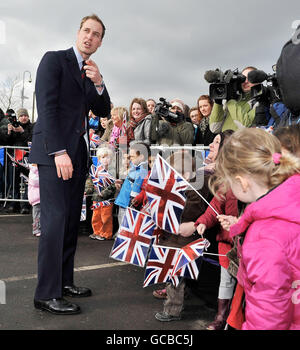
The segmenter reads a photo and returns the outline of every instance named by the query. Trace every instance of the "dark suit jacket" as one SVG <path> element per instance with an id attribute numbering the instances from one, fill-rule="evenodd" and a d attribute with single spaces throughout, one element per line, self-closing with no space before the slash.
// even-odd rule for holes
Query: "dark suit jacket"
<path id="1" fill-rule="evenodd" d="M 110 111 L 110 98 L 105 87 L 102 95 L 98 94 L 94 85 L 90 79 L 86 78 L 84 87 L 76 57 L 73 48 L 67 50 L 47 52 L 43 57 L 38 68 L 35 87 L 38 113 L 38 118 L 33 132 L 32 145 L 29 160 L 29 162 L 46 165 L 54 165 L 54 157 L 48 154 L 66 149 L 73 163 L 74 161 L 76 152 L 81 132 L 84 118 L 86 118 L 88 126 L 88 111 L 92 110 L 95 115 L 109 115 Z"/>

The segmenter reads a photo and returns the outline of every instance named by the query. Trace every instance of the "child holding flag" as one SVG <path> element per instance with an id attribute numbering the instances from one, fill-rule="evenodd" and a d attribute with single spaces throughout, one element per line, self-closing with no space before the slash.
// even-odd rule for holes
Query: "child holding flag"
<path id="1" fill-rule="evenodd" d="M 149 148 L 146 143 L 135 141 L 130 146 L 129 153 L 130 167 L 127 175 L 122 185 L 119 193 L 114 203 L 119 206 L 119 225 L 121 225 L 122 219 L 124 215 L 126 208 L 130 206 L 133 199 L 141 192 L 143 181 L 147 177 L 148 173 L 148 164 Z"/>
<path id="2" fill-rule="evenodd" d="M 248 204 L 243 214 L 235 225 L 230 228 L 231 237 L 240 237 L 238 248 L 238 253 L 240 260 L 237 278 L 245 293 L 245 321 L 242 326 L 242 330 L 300 330 L 300 304 L 299 300 L 300 262 L 299 248 L 300 244 L 300 219 L 299 215 L 300 205 L 300 159 L 287 152 L 282 152 L 282 146 L 277 138 L 261 129 L 253 128 L 246 128 L 235 132 L 230 139 L 224 146 L 218 157 L 216 166 L 218 178 L 225 182 L 239 200 Z M 216 189 L 212 183 L 212 191 Z"/>
<path id="3" fill-rule="evenodd" d="M 104 146 L 97 149 L 97 155 L 98 163 L 96 168 L 93 164 L 90 171 L 91 177 L 87 178 L 86 187 L 86 195 L 92 195 L 93 204 L 92 208 L 93 210 L 92 221 L 93 233 L 89 236 L 90 238 L 102 241 L 112 239 L 113 231 L 113 200 L 116 190 L 112 176 L 109 174 L 108 169 L 112 159 L 113 153 L 109 147 Z"/>

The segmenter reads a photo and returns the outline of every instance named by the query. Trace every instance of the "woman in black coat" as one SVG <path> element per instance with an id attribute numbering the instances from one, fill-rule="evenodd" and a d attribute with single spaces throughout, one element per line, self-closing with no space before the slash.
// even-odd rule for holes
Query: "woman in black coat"
<path id="1" fill-rule="evenodd" d="M 195 145 L 200 145 L 209 146 L 209 145 L 213 140 L 216 135 L 211 132 L 209 128 L 209 118 L 212 110 L 213 104 L 214 103 L 208 95 L 203 95 L 198 98 L 197 105 L 199 113 L 201 120 L 197 128 L 196 132 L 195 141 Z"/>

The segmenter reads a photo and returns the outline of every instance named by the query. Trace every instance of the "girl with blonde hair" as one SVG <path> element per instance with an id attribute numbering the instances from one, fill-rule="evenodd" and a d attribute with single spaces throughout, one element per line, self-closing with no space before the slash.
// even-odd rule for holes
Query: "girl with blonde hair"
<path id="1" fill-rule="evenodd" d="M 282 153 L 282 146 L 277 138 L 261 129 L 253 128 L 245 128 L 235 132 L 223 147 L 217 159 L 217 178 L 222 179 L 222 183 L 227 185 L 223 189 L 230 186 L 234 195 L 241 201 L 248 204 L 243 214 L 235 225 L 230 228 L 230 237 L 240 237 L 238 246 L 239 266 L 237 277 L 239 284 L 243 287 L 245 295 L 245 320 L 242 326 L 242 330 L 251 330 L 258 329 L 275 330 L 300 329 L 300 302 L 299 298 L 300 274 L 300 159 L 289 153 Z M 216 194 L 220 189 L 220 181 L 210 183 L 212 189 Z"/>

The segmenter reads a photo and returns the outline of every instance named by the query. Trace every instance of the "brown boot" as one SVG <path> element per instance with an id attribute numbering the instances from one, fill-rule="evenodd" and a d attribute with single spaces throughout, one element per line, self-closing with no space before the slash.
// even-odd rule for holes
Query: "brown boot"
<path id="1" fill-rule="evenodd" d="M 224 330 L 226 323 L 227 318 L 229 313 L 231 299 L 218 299 L 218 311 L 214 321 L 210 324 L 208 325 L 206 329 L 209 330 Z"/>

